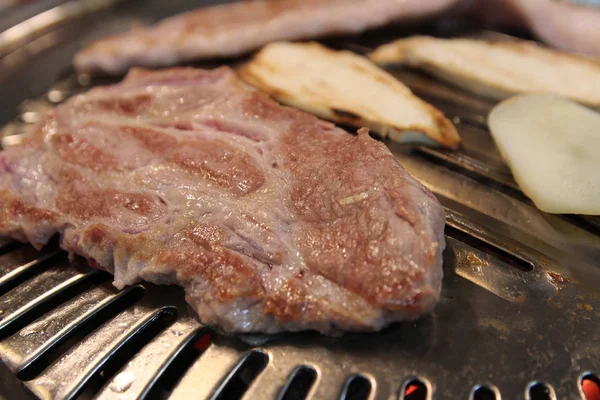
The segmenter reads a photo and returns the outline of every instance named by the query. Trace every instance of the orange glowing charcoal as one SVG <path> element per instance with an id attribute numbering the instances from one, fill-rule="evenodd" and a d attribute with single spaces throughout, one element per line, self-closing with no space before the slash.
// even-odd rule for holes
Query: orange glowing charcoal
<path id="1" fill-rule="evenodd" d="M 202 352 L 209 346 L 212 340 L 212 335 L 210 334 L 205 334 L 198 338 L 194 344 L 194 348 L 199 351 Z"/>
<path id="2" fill-rule="evenodd" d="M 583 392 L 584 392 L 586 400 L 600 400 L 600 387 L 598 383 L 593 380 L 589 378 L 584 378 L 581 383 Z"/>

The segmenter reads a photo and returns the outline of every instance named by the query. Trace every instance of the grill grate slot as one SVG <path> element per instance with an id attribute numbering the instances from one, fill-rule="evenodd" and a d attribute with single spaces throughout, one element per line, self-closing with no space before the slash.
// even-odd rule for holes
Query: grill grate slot
<path id="1" fill-rule="evenodd" d="M 552 388 L 552 387 L 544 383 L 538 382 L 533 382 L 529 387 L 527 392 L 528 396 L 528 400 L 556 400 L 556 397 Z"/>
<path id="2" fill-rule="evenodd" d="M 294 371 L 288 382 L 282 391 L 279 400 L 303 400 L 307 398 L 311 390 L 317 379 L 317 372 L 313 367 L 307 366 L 301 366 Z"/>
<path id="3" fill-rule="evenodd" d="M 17 242 L 0 242 L 0 256 L 1 256 L 16 249 L 20 247 L 25 246 L 24 244 Z M 1 146 L 0 149 L 1 151 Z"/>
<path id="4" fill-rule="evenodd" d="M 401 393 L 400 400 L 431 400 L 431 395 L 428 386 L 423 379 L 413 378 L 404 384 Z"/>
<path id="5" fill-rule="evenodd" d="M 0 309 L 4 311 L 2 320 L 0 320 L 0 338 L 4 338 L 16 332 L 34 320 L 80 292 L 85 290 L 95 283 L 106 279 L 106 275 L 100 271 L 92 271 L 88 269 L 83 272 L 75 268 L 66 268 L 64 264 L 45 271 L 23 284 L 10 291 L 0 298 Z"/>
<path id="6" fill-rule="evenodd" d="M 153 326 L 158 323 L 164 318 L 172 315 L 172 309 L 168 307 L 157 309 L 153 307 L 144 307 L 141 302 L 121 312 L 76 344 L 37 377 L 26 384 L 31 391 L 41 397 L 69 399 L 78 395 L 89 382 L 93 383 L 96 375 L 101 373 L 106 364 L 119 355 L 121 351 L 128 351 L 129 346 L 134 345 L 137 338 L 149 329 L 152 333 Z M 147 337 L 140 341 L 143 345 Z"/>
<path id="7" fill-rule="evenodd" d="M 191 365 L 197 360 L 210 344 L 213 336 L 204 329 L 200 329 L 194 317 L 187 317 L 183 321 L 179 321 L 164 333 L 164 346 L 158 346 L 161 341 L 160 336 L 147 346 L 148 355 L 142 353 L 131 361 L 128 365 L 128 369 L 137 363 L 150 369 L 148 376 L 148 381 L 145 385 L 139 385 L 139 376 L 135 372 L 136 380 L 135 384 L 144 387 L 137 393 L 134 386 L 127 391 L 128 398 L 168 399 L 172 392 Z M 156 352 L 165 349 L 172 352 L 163 354 L 164 359 L 159 366 L 150 364 L 149 360 L 156 358 Z M 97 396 L 97 400 L 111 400 L 115 392 L 106 388 Z M 174 336 L 181 340 L 172 340 Z"/>
<path id="8" fill-rule="evenodd" d="M 54 362 L 63 354 L 95 329 L 140 299 L 143 295 L 143 290 L 139 287 L 133 287 L 116 294 L 102 286 L 90 290 L 75 298 L 71 302 L 56 310 L 35 323 L 23 328 L 18 335 L 13 336 L 0 346 L 7 347 L 23 349 L 21 357 L 12 360 L 11 364 L 19 370 L 19 378 L 26 381 L 33 379 Z M 52 328 L 59 327 L 64 324 L 63 328 L 51 336 Z M 28 343 L 24 343 L 30 337 Z"/>
<path id="9" fill-rule="evenodd" d="M 122 343 L 116 348 L 113 351 L 103 364 L 100 370 L 94 372 L 83 386 L 81 396 L 85 398 L 91 397 L 101 389 L 106 383 L 108 389 L 115 394 L 128 392 L 138 377 L 131 371 L 125 371 L 115 374 L 118 371 L 137 353 L 146 345 L 173 323 L 177 315 L 177 311 L 174 307 L 165 306 L 136 330 Z"/>
<path id="10" fill-rule="evenodd" d="M 591 373 L 587 373 L 589 374 L 585 374 L 581 380 L 581 386 L 583 395 L 586 400 L 600 400 L 600 379 L 595 375 Z"/>
<path id="11" fill-rule="evenodd" d="M 171 399 L 179 399 L 198 398 L 207 399 L 215 396 L 221 386 L 226 378 L 240 361 L 244 353 L 244 349 L 237 346 L 227 346 L 222 343 L 218 335 L 213 342 L 195 362 L 191 366 L 180 380 L 169 397 Z M 218 359 L 218 363 L 213 361 Z"/>
<path id="12" fill-rule="evenodd" d="M 212 398 L 214 400 L 226 400 L 241 399 L 252 383 L 267 365 L 269 359 L 268 355 L 261 351 L 257 350 L 253 350 L 238 364 L 226 379 L 219 389 L 215 393 Z"/>
<path id="13" fill-rule="evenodd" d="M 43 255 L 37 252 L 33 248 L 26 246 L 20 246 L 4 254 L 0 255 L 0 281 L 4 281 L 7 275 L 14 274 L 14 271 L 19 269 L 27 264 L 35 261 Z"/>
<path id="14" fill-rule="evenodd" d="M 534 269 L 533 263 L 525 260 L 509 251 L 489 242 L 468 233 L 457 228 L 447 224 L 445 230 L 445 234 L 450 237 L 466 244 L 485 253 L 489 254 L 497 259 L 502 261 L 508 265 L 528 273 Z"/>
<path id="15" fill-rule="evenodd" d="M 497 389 L 490 387 L 486 385 L 484 386 L 479 386 L 475 388 L 471 397 L 471 400 L 500 400 L 499 395 Z"/>
<path id="16" fill-rule="evenodd" d="M 363 376 L 355 376 L 349 379 L 340 397 L 341 400 L 368 400 L 370 396 L 372 387 L 371 383 L 368 379 Z"/>
<path id="17" fill-rule="evenodd" d="M 513 180 L 511 176 L 491 169 L 485 163 L 458 152 L 446 152 L 439 150 L 423 147 L 419 147 L 413 152 L 417 155 L 432 163 L 439 165 L 447 169 L 468 177 L 481 184 L 497 190 L 514 198 L 525 203 L 532 204 L 530 199 L 524 194 Z"/>
<path id="18" fill-rule="evenodd" d="M 43 251 L 39 254 L 34 253 L 28 248 L 22 248 L 11 252 L 4 256 L 0 257 L 0 296 L 5 294 L 30 278 L 50 267 L 55 264 L 66 260 L 66 256 L 64 252 L 56 251 L 58 250 Z M 31 259 L 32 254 L 36 255 L 35 259 L 25 262 L 25 259 Z"/>
<path id="19" fill-rule="evenodd" d="M 509 170 L 503 171 L 498 171 L 489 167 L 489 161 L 481 161 L 473 158 L 458 151 L 449 152 L 433 148 L 420 147 L 414 150 L 413 154 L 422 158 L 430 162 L 467 177 L 481 184 L 498 191 L 528 205 L 535 206 L 531 199 L 526 195 L 522 191 L 513 178 Z M 570 224 L 588 232 L 594 235 L 600 235 L 600 224 L 594 216 L 572 215 L 565 214 L 563 215 L 546 214 L 552 218 L 560 219 Z"/>
<path id="20" fill-rule="evenodd" d="M 597 216 L 570 215 L 563 215 L 562 217 L 566 220 L 580 228 L 589 232 L 597 236 L 600 236 L 600 218 Z"/>

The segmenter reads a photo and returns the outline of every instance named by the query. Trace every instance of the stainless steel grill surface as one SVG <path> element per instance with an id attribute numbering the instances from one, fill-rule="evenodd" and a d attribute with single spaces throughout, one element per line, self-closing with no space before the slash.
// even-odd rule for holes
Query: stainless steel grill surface
<path id="1" fill-rule="evenodd" d="M 397 324 L 377 334 L 349 334 L 340 338 L 326 338 L 312 332 L 271 336 L 228 337 L 201 326 L 185 304 L 181 289 L 142 284 L 119 292 L 110 285 L 110 275 L 89 268 L 80 260 L 70 261 L 54 244 L 39 252 L 26 245 L 0 242 L 0 397 L 58 399 L 82 398 L 117 399 L 156 398 L 185 399 L 448 399 L 585 399 L 580 380 L 597 379 L 600 368 L 600 222 L 597 217 L 545 214 L 537 210 L 516 185 L 486 130 L 485 118 L 493 104 L 413 71 L 401 69 L 390 71 L 422 97 L 453 118 L 465 143 L 455 152 L 387 143 L 402 165 L 436 194 L 447 210 L 447 249 L 444 254 L 444 287 L 441 300 L 433 314 L 416 322 Z M 106 82 L 72 74 L 69 59 L 80 44 L 111 32 L 126 29 L 132 18 L 148 22 L 195 6 L 183 0 L 116 1 L 53 1 L 51 10 L 30 10 L 29 18 L 0 33 L 0 118 L 3 144 L 18 141 L 28 124 L 34 123 L 45 109 L 88 87 Z M 363 52 L 387 38 L 408 32 L 386 30 L 348 39 L 333 39 L 327 44 Z M 451 23 L 425 28 L 444 33 L 457 27 Z M 491 36 L 483 31 L 470 34 Z"/>

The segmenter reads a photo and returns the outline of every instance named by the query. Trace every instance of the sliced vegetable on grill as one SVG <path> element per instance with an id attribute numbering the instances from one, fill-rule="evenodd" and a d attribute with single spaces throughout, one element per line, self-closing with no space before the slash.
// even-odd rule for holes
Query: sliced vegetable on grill
<path id="1" fill-rule="evenodd" d="M 516 180 L 522 189 L 542 211 L 553 213 L 566 213 L 596 215 L 600 215 L 600 131 L 600 114 L 583 106 L 558 96 L 530 94 L 518 96 L 505 101 L 493 109 L 488 120 L 490 130 L 503 156 L 509 165 Z"/>
<path id="2" fill-rule="evenodd" d="M 245 81 L 269 94 L 277 100 L 333 121 L 358 127 L 367 127 L 381 136 L 400 142 L 417 142 L 455 148 L 460 144 L 460 138 L 454 126 L 439 110 L 417 97 L 402 83 L 364 57 L 347 51 L 335 51 L 316 43 L 300 43 L 278 42 L 266 46 L 248 63 L 241 67 L 240 74 Z"/>
<path id="3" fill-rule="evenodd" d="M 442 39 L 424 36 L 414 36 L 381 46 L 368 56 L 379 64 L 404 64 L 422 69 L 442 79 L 480 95 L 495 99 L 503 99 L 519 93 L 554 93 L 593 107 L 600 107 L 600 62 L 582 57 L 545 48 L 531 42 L 514 40 L 506 41 L 490 41 L 460 38 L 456 39 Z"/>

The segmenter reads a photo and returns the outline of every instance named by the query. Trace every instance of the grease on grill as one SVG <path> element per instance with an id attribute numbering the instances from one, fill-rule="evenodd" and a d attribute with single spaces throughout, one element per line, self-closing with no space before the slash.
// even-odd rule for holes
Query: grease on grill
<path id="1" fill-rule="evenodd" d="M 531 262 L 520 257 L 512 252 L 473 235 L 456 227 L 447 224 L 445 228 L 445 234 L 472 247 L 490 255 L 502 261 L 507 264 L 520 270 L 526 272 L 532 271 L 534 267 Z"/>
<path id="2" fill-rule="evenodd" d="M 550 281 L 557 290 L 559 291 L 563 290 L 570 281 L 570 280 L 566 278 L 562 275 L 561 274 L 549 271 L 547 273 L 550 278 Z"/>
<path id="3" fill-rule="evenodd" d="M 472 264 L 470 265 L 479 266 L 488 266 L 489 264 L 488 262 L 480 258 L 476 255 L 473 253 L 469 253 L 467 256 L 467 261 L 468 261 Z"/>

